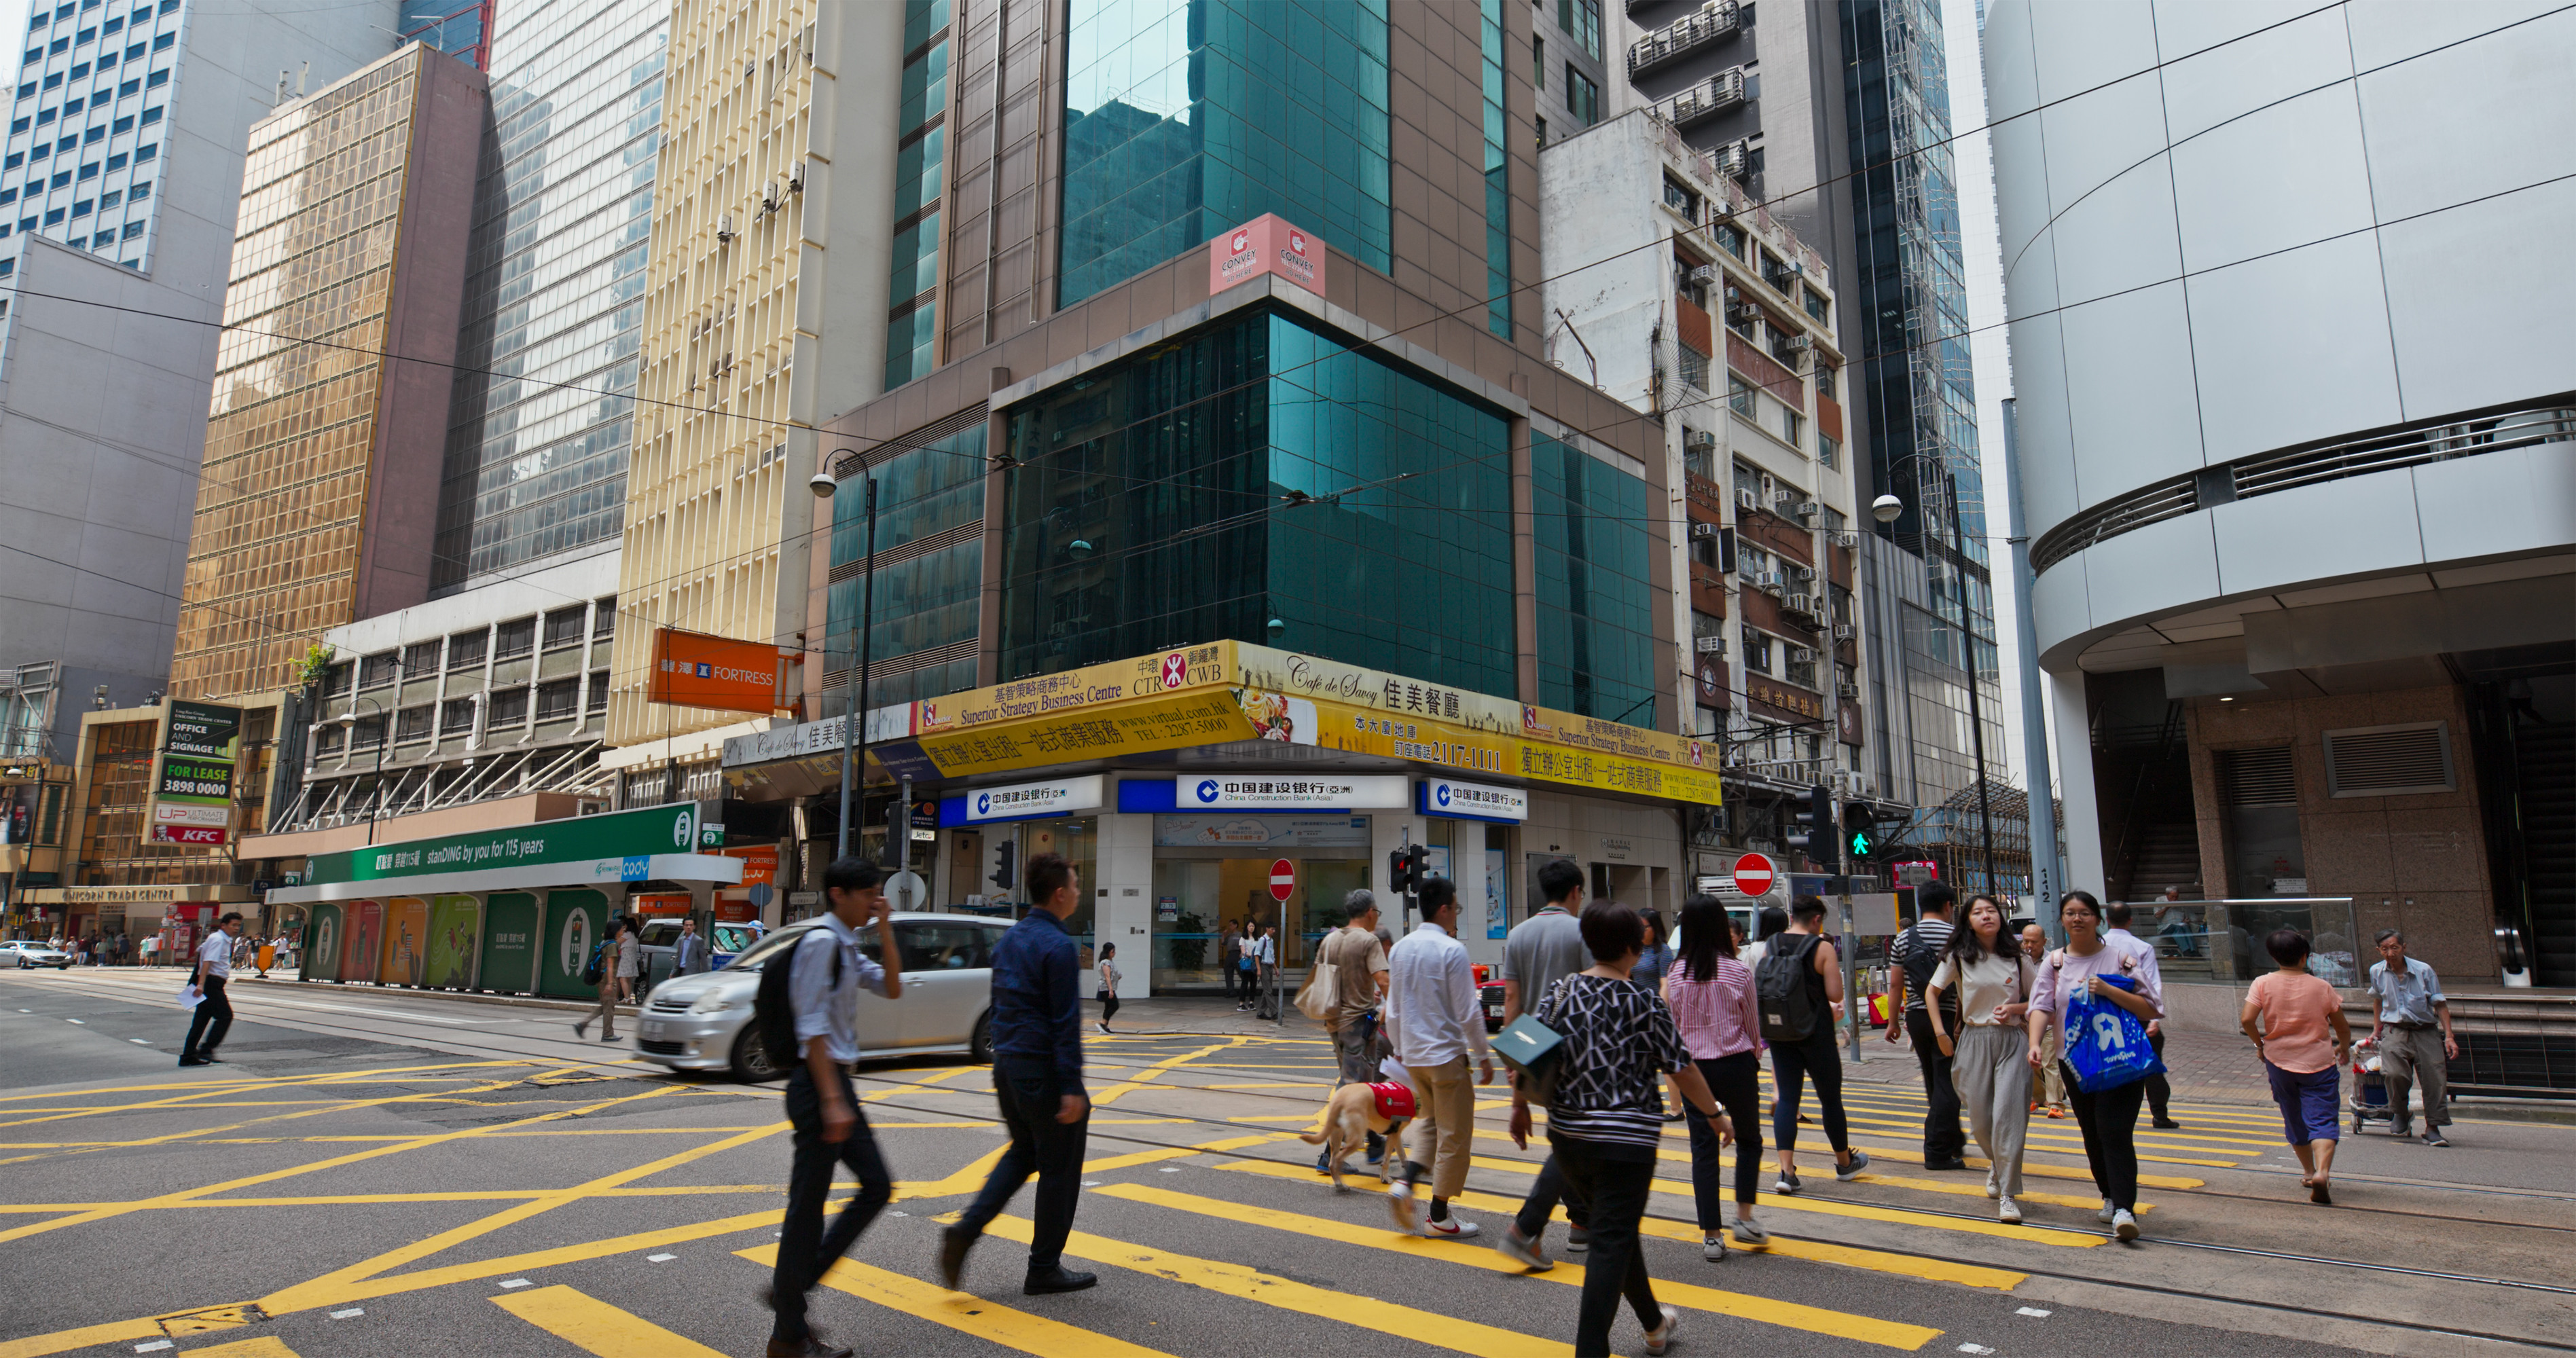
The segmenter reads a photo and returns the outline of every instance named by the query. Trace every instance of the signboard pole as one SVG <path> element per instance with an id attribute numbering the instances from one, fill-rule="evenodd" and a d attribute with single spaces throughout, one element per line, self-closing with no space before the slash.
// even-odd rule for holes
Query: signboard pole
<path id="1" fill-rule="evenodd" d="M 1845 997 L 1845 1019 L 1852 1058 L 1856 1064 L 1866 1062 L 1862 1015 L 1868 1004 L 1868 997 L 1857 990 L 1856 932 L 1851 900 L 1849 894 L 1838 894 L 1831 898 L 1841 920 L 1841 959 Z"/>
<path id="2" fill-rule="evenodd" d="M 839 828 L 835 859 L 849 855 L 854 786 L 864 765 L 866 739 L 864 702 L 868 676 L 873 597 L 873 559 L 877 502 L 877 479 L 863 471 L 865 478 L 866 549 L 862 608 L 858 631 L 858 657 L 845 704 Z"/>
<path id="3" fill-rule="evenodd" d="M 910 854 L 912 810 L 912 777 L 907 774 L 900 778 L 897 804 L 889 817 L 888 836 L 896 841 L 896 862 L 898 872 L 910 872 Z"/>

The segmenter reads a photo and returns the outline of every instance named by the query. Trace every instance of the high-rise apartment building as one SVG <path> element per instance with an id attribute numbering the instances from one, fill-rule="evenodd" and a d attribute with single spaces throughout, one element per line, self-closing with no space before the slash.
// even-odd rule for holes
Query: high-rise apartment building
<path id="1" fill-rule="evenodd" d="M 1615 68 L 1616 23 L 1603 13 L 1604 0 L 1539 0 L 1533 10 L 1529 57 L 1530 80 L 1537 97 L 1532 142 L 1540 148 L 1579 133 L 1619 111 L 1619 92 L 1610 75 Z"/>
<path id="2" fill-rule="evenodd" d="M 888 242 L 904 237 L 902 274 L 937 270 L 936 250 L 920 263 L 920 240 L 938 241 L 942 127 L 921 124 L 945 113 L 946 0 L 860 5 L 781 0 L 751 6 L 684 0 L 675 7 L 643 307 L 642 400 L 628 490 L 619 598 L 631 621 L 613 679 L 608 739 L 619 746 L 743 721 L 743 714 L 684 710 L 645 702 L 654 627 L 790 643 L 802 626 L 816 501 L 806 487 L 817 463 L 816 423 L 879 393 L 889 365 L 889 299 L 916 304 L 913 316 L 937 314 L 912 277 L 889 283 Z M 914 347 L 907 332 L 897 362 L 910 361 Z"/>
<path id="3" fill-rule="evenodd" d="M 66 0 L 31 12 L 0 169 L 0 457 L 0 666 L 52 666 L 46 713 L 18 714 L 58 761 L 71 759 L 82 709 L 104 685 L 110 705 L 133 705 L 166 686 L 180 606 L 250 128 L 279 104 L 373 62 L 387 53 L 395 1 L 294 9 L 175 0 Z"/>
<path id="4" fill-rule="evenodd" d="M 482 76 L 472 68 L 416 43 L 252 126 L 225 317 L 234 328 L 219 357 L 170 687 L 179 696 L 214 698 L 296 685 L 310 645 L 329 628 L 424 601 L 428 594 L 438 463 L 451 388 L 473 184 L 487 108 Z"/>
<path id="5" fill-rule="evenodd" d="M 1842 289 L 1837 341 L 1852 363 L 1841 392 L 1866 503 L 1892 493 L 1906 506 L 1894 523 L 1864 522 L 1855 571 L 1869 658 L 1860 682 L 1873 722 L 1859 785 L 1869 797 L 1916 814 L 1908 838 L 1942 843 L 1956 839 L 1954 799 L 1974 798 L 1980 742 L 1988 779 L 2007 782 L 1961 255 L 1938 0 L 1850 0 L 1759 6 L 1728 0 L 1635 0 L 1621 18 L 1628 100 L 1654 108 L 1802 239 L 1823 253 Z"/>
<path id="6" fill-rule="evenodd" d="M 474 198 L 475 221 L 438 518 L 433 588 L 442 594 L 515 575 L 532 563 L 566 554 L 615 551 L 625 516 L 625 484 L 643 339 L 643 298 L 670 7 L 627 0 L 530 0 L 497 8 L 488 51 L 493 124 Z"/>

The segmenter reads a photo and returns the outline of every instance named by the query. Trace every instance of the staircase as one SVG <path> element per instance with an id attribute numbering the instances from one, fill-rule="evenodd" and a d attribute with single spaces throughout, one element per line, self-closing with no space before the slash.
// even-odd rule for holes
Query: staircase
<path id="1" fill-rule="evenodd" d="M 2164 820 L 2144 827 L 2131 869 L 2125 881 L 2111 884 L 2113 899 L 2134 902 L 2152 901 L 2170 887 L 2178 889 L 2183 900 L 2204 899 L 2200 852 L 2196 824 L 2189 820 Z"/>
<path id="2" fill-rule="evenodd" d="M 2514 734 L 2522 828 L 2532 922 L 2535 983 L 2543 987 L 2576 987 L 2576 725 L 2525 723 Z"/>

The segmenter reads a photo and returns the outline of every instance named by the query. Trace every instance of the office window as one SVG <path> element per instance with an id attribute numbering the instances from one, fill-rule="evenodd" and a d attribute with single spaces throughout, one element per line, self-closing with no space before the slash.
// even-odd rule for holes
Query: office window
<path id="1" fill-rule="evenodd" d="M 615 596 L 609 596 L 595 601 L 593 639 L 602 640 L 613 638 L 616 630 L 617 600 Z"/>
<path id="2" fill-rule="evenodd" d="M 136 43 L 125 49 L 124 59 L 130 61 L 146 55 L 148 45 L 144 43 Z"/>
<path id="3" fill-rule="evenodd" d="M 1530 454 L 1533 481 L 1540 700 L 1544 704 L 1610 721 L 1654 728 L 1663 690 L 1655 661 L 1654 620 L 1660 599 L 1651 582 L 1651 562 L 1660 547 L 1647 526 L 1650 494 L 1645 482 L 1545 433 L 1532 432 Z"/>
<path id="4" fill-rule="evenodd" d="M 1558 27 L 1574 37 L 1588 57 L 1597 60 L 1601 57 L 1601 37 L 1602 19 L 1599 0 L 1558 0 Z"/>
<path id="5" fill-rule="evenodd" d="M 487 699 L 486 729 L 492 731 L 522 727 L 526 724 L 530 708 L 530 692 L 525 686 L 494 690 Z"/>
<path id="6" fill-rule="evenodd" d="M 42 89 L 49 92 L 59 88 L 64 84 L 66 76 L 60 72 L 56 72 L 45 77 L 42 83 Z"/>
<path id="7" fill-rule="evenodd" d="M 1597 84 L 1584 75 L 1572 62 L 1565 65 L 1565 96 L 1567 108 L 1574 119 L 1584 126 L 1589 126 L 1599 121 L 1599 93 Z"/>
<path id="8" fill-rule="evenodd" d="M 77 218 L 89 215 L 94 207 L 94 202 L 87 200 L 74 202 L 71 209 L 71 216 Z"/>
<path id="9" fill-rule="evenodd" d="M 116 120 L 112 128 L 113 132 L 119 134 L 132 130 L 135 121 L 131 114 Z M 122 163 L 121 155 L 118 163 Z"/>
<path id="10" fill-rule="evenodd" d="M 505 660 L 528 654 L 534 647 L 538 619 L 533 616 L 504 622 L 497 629 L 498 635 L 494 658 Z"/>
<path id="11" fill-rule="evenodd" d="M 1668 173 L 1663 179 L 1663 200 L 1665 204 L 1693 221 L 1697 221 L 1700 209 L 1700 195 Z"/>
<path id="12" fill-rule="evenodd" d="M 175 43 L 175 33 L 164 33 L 155 38 L 151 45 L 152 50 L 158 52 L 172 47 Z"/>
<path id="13" fill-rule="evenodd" d="M 1835 468 L 1839 466 L 1839 441 L 1831 437 L 1820 433 L 1818 437 L 1817 459 L 1826 468 Z"/>
<path id="14" fill-rule="evenodd" d="M 31 118 L 21 117 L 12 121 L 11 128 L 13 134 L 26 132 L 31 124 Z"/>
<path id="15" fill-rule="evenodd" d="M 68 74 L 69 78 L 76 81 L 87 77 L 91 71 L 90 63 L 83 62 L 76 64 L 70 68 Z"/>
<path id="16" fill-rule="evenodd" d="M 19 191 L 15 188 L 0 189 L 0 205 L 13 204 L 19 195 Z M 0 228 L 0 231 L 5 231 L 5 228 Z"/>
<path id="17" fill-rule="evenodd" d="M 1537 149 L 1544 150 L 1547 144 L 1547 123 L 1544 117 L 1534 119 L 1535 131 L 1535 144 Z"/>
<path id="18" fill-rule="evenodd" d="M 1814 370 L 1814 378 L 1818 395 L 1831 400 L 1837 396 L 1837 377 L 1834 369 L 1819 363 Z"/>
<path id="19" fill-rule="evenodd" d="M 579 606 L 546 613 L 544 620 L 543 645 L 545 650 L 551 651 L 581 644 L 585 633 L 586 608 Z"/>
<path id="20" fill-rule="evenodd" d="M 67 216 L 67 209 L 61 208 L 53 208 L 46 213 L 44 224 L 49 227 L 61 224 Z"/>
<path id="21" fill-rule="evenodd" d="M 125 81 L 118 87 L 117 93 L 120 98 L 132 96 L 140 90 L 142 81 L 138 78 Z"/>
<path id="22" fill-rule="evenodd" d="M 581 681 L 577 678 L 546 682 L 538 687 L 536 702 L 536 716 L 539 721 L 556 720 L 574 715 L 579 706 Z"/>
<path id="23" fill-rule="evenodd" d="M 79 180 L 86 181 L 96 177 L 100 172 L 100 162 L 93 161 L 83 164 L 79 171 Z"/>
<path id="24" fill-rule="evenodd" d="M 150 181 L 142 181 L 134 184 L 128 191 L 129 201 L 136 202 L 142 201 L 150 196 L 152 185 Z"/>
<path id="25" fill-rule="evenodd" d="M 596 717 L 603 715 L 607 709 L 609 696 L 609 670 L 602 669 L 589 672 L 585 708 L 586 717 Z"/>
<path id="26" fill-rule="evenodd" d="M 1750 672 L 1768 675 L 1772 673 L 1772 637 L 1751 627 L 1743 627 L 1739 636 L 1746 669 Z"/>
<path id="27" fill-rule="evenodd" d="M 120 16 L 108 19 L 102 26 L 102 33 L 112 35 L 122 30 L 126 23 L 126 19 Z"/>
<path id="28" fill-rule="evenodd" d="M 59 54 L 68 50 L 71 44 L 71 39 L 67 36 L 53 40 L 47 49 L 49 54 Z"/>
<path id="29" fill-rule="evenodd" d="M 54 122 L 59 115 L 59 110 L 55 108 L 47 108 L 39 110 L 35 117 L 36 124 L 41 126 Z"/>
<path id="30" fill-rule="evenodd" d="M 447 646 L 447 667 L 450 672 L 466 671 L 481 668 L 487 655 L 489 637 L 487 631 L 479 630 L 450 634 Z"/>
<path id="31" fill-rule="evenodd" d="M 107 170 L 113 172 L 125 168 L 129 158 L 126 153 L 118 153 L 110 156 L 106 163 Z"/>
<path id="32" fill-rule="evenodd" d="M 1511 263 L 1509 160 L 1503 135 L 1509 116 L 1504 103 L 1504 38 L 1502 0 L 1481 0 L 1480 15 L 1486 225 L 1487 321 L 1489 332 L 1510 341 L 1514 332 L 1514 292 Z"/>
<path id="33" fill-rule="evenodd" d="M 111 102 L 113 97 L 110 91 L 103 88 L 91 95 L 88 107 L 95 108 L 103 107 Z M 101 136 L 105 135 L 104 129 L 93 129 L 90 139 L 94 140 Z"/>
<path id="34" fill-rule="evenodd" d="M 1751 418 L 1754 412 L 1753 388 L 1730 372 L 1727 404 L 1735 413 Z"/>
<path id="35" fill-rule="evenodd" d="M 87 43 L 97 36 L 99 30 L 95 27 L 81 29 L 75 36 L 75 43 Z"/>
<path id="36" fill-rule="evenodd" d="M 338 754 L 344 746 L 344 731 L 336 722 L 324 722 L 314 730 L 314 755 L 317 760 Z"/>
<path id="37" fill-rule="evenodd" d="M 1794 447 L 1803 447 L 1803 417 L 1799 412 L 1783 407 L 1782 432 L 1783 439 Z"/>
<path id="38" fill-rule="evenodd" d="M 1677 345 L 1681 380 L 1691 389 L 1704 392 L 1709 388 L 1711 358 L 1686 344 Z"/>
<path id="39" fill-rule="evenodd" d="M 423 706 L 402 709 L 397 713 L 396 744 L 404 744 L 428 741 L 432 732 L 433 707 Z"/>
<path id="40" fill-rule="evenodd" d="M 435 673 L 439 666 L 441 643 L 436 640 L 408 645 L 402 652 L 402 671 L 406 676 L 415 677 Z"/>
<path id="41" fill-rule="evenodd" d="M 360 685 L 362 691 L 392 684 L 396 679 L 399 660 L 396 653 L 390 651 L 365 657 L 361 662 Z"/>
<path id="42" fill-rule="evenodd" d="M 331 666 L 326 670 L 323 685 L 324 696 L 329 697 L 345 696 L 350 690 L 354 669 L 350 662 L 342 662 Z"/>
<path id="43" fill-rule="evenodd" d="M 160 107 L 146 107 L 140 116 L 140 121 L 146 126 L 160 121 L 164 110 Z M 149 158 L 148 152 L 152 148 L 144 148 L 137 151 L 137 161 Z M 132 92 L 127 90 L 120 90 L 120 94 Z"/>
<path id="44" fill-rule="evenodd" d="M 1818 669 L 1815 649 L 1809 647 L 1791 644 L 1784 648 L 1784 664 L 1782 677 L 1791 683 L 1812 689 L 1819 688 Z"/>
<path id="45" fill-rule="evenodd" d="M 66 187 L 72 182 L 73 172 L 67 170 L 55 174 L 50 181 L 51 187 L 57 188 Z"/>
<path id="46" fill-rule="evenodd" d="M 1802 289 L 1804 302 L 1804 308 L 1809 315 L 1820 322 L 1829 322 L 1829 311 L 1830 305 L 1826 298 L 1811 288 Z"/>
<path id="47" fill-rule="evenodd" d="M 157 143 L 139 146 L 134 153 L 135 161 L 138 165 L 152 160 L 157 156 Z M 160 110 L 146 110 L 144 117 L 146 122 L 155 121 Z"/>
<path id="48" fill-rule="evenodd" d="M 170 73 L 169 67 L 151 71 L 145 80 L 146 87 L 158 87 L 167 83 Z"/>
<path id="49" fill-rule="evenodd" d="M 452 736 L 470 732 L 473 722 L 474 700 L 470 697 L 445 700 L 439 707 L 439 728 L 442 735 Z"/>

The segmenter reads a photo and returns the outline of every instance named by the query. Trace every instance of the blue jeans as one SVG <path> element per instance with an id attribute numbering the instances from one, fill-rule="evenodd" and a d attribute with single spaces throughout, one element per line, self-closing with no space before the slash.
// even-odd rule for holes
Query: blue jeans
<path id="1" fill-rule="evenodd" d="M 2294 1146 L 2319 1140 L 2336 1142 L 2340 1137 L 2339 1119 L 2340 1071 L 2335 1067 L 2312 1073 L 2291 1072 L 2266 1062 L 2266 1071 L 2273 1097 L 2283 1116 L 2285 1139 Z"/>
<path id="2" fill-rule="evenodd" d="M 978 1196 L 961 1217 L 960 1227 L 979 1235 L 1034 1173 L 1038 1180 L 1028 1272 L 1033 1277 L 1057 1270 L 1078 1200 L 1089 1113 L 1072 1125 L 1056 1121 L 1064 1092 L 1052 1070 L 1013 1069 L 997 1063 L 994 1074 L 994 1090 L 999 1111 L 1012 1139 Z"/>

